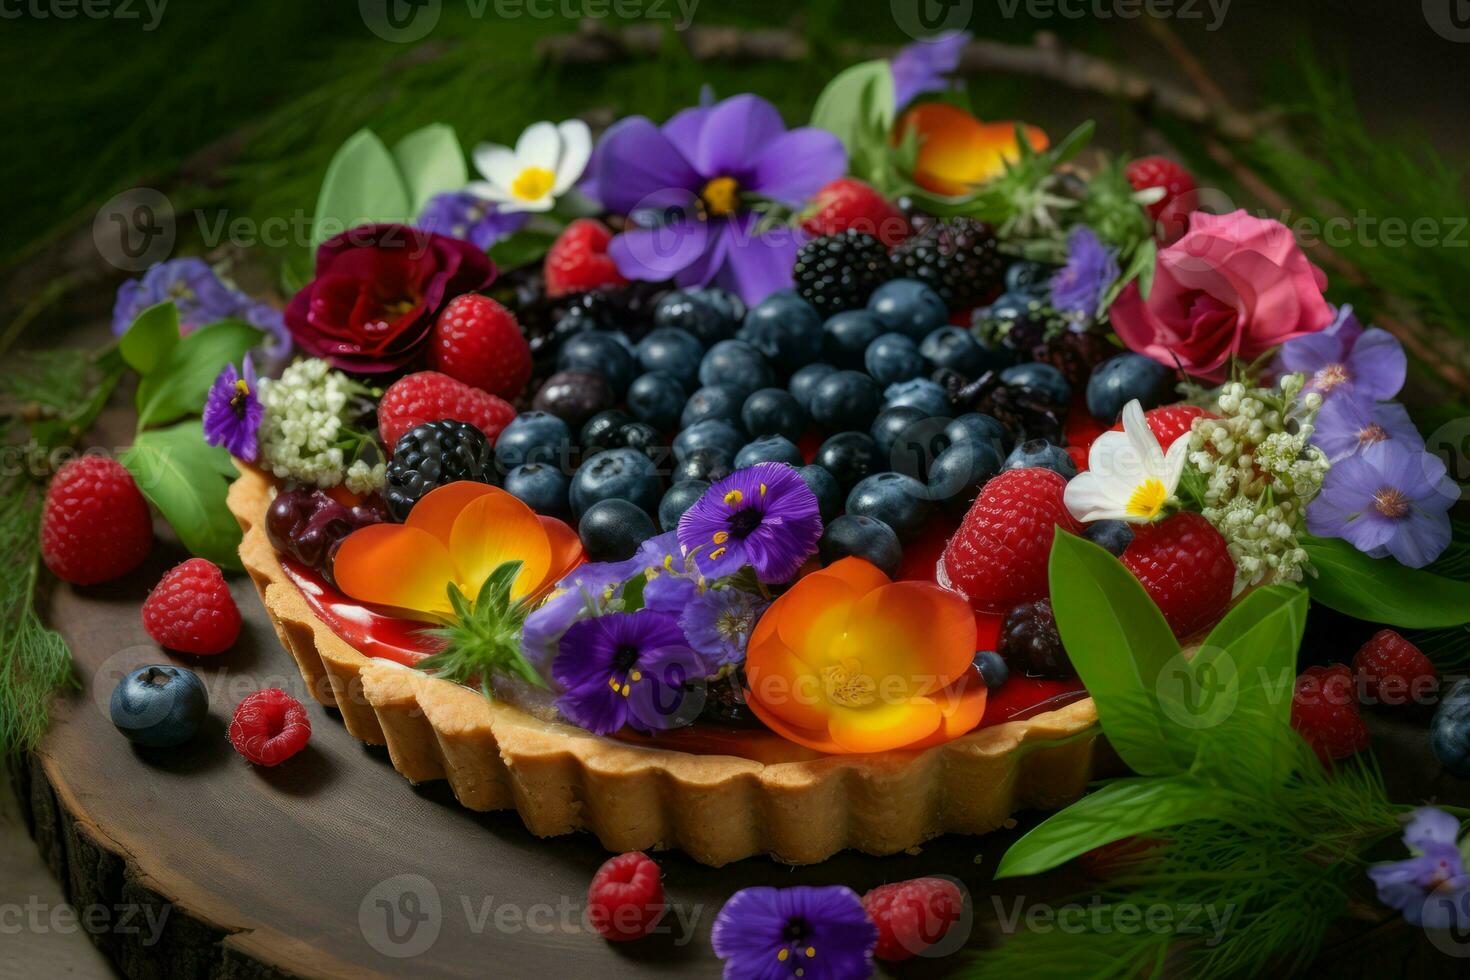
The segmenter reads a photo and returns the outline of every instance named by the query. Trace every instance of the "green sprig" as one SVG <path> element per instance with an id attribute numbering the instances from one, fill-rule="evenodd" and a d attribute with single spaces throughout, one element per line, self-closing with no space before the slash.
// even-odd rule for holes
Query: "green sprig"
<path id="1" fill-rule="evenodd" d="M 501 564 L 487 577 L 473 603 L 452 582 L 448 587 L 448 596 L 455 618 L 452 624 L 424 631 L 425 637 L 443 644 L 442 651 L 419 662 L 418 668 L 443 679 L 467 686 L 476 686 L 488 697 L 494 697 L 495 676 L 513 675 L 540 687 L 546 687 L 545 681 L 525 657 L 521 648 L 521 631 L 531 607 L 526 598 L 512 599 L 512 589 L 523 564 L 517 560 Z"/>

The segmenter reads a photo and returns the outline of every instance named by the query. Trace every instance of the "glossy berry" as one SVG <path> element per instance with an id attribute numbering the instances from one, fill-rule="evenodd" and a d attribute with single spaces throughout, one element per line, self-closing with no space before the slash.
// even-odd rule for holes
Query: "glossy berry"
<path id="1" fill-rule="evenodd" d="M 953 510 L 966 510 L 980 494 L 984 487 L 1001 469 L 1001 457 L 990 442 L 960 442 L 945 449 L 932 461 L 927 474 L 927 483 L 930 499 Z"/>
<path id="2" fill-rule="evenodd" d="M 947 322 L 948 309 L 943 299 L 926 284 L 914 279 L 895 279 L 875 289 L 868 302 L 868 309 L 874 313 L 887 330 L 903 333 L 918 343 Z"/>
<path id="3" fill-rule="evenodd" d="M 1041 439 L 1033 439 L 1016 446 L 1004 461 L 1003 469 L 1041 468 L 1053 470 L 1066 479 L 1070 479 L 1077 474 L 1076 465 L 1065 449 Z"/>
<path id="4" fill-rule="evenodd" d="M 578 439 L 578 443 L 585 457 L 604 449 L 613 448 L 618 445 L 617 438 L 618 431 L 625 425 L 636 420 L 630 414 L 618 409 L 609 409 L 598 413 L 586 421 L 581 428 Z"/>
<path id="5" fill-rule="evenodd" d="M 1434 699 L 1438 691 L 1438 676 L 1433 664 L 1416 646 L 1393 629 L 1383 629 L 1372 636 L 1356 653 L 1352 662 L 1353 672 L 1364 702 L 1395 706 L 1409 704 L 1426 704 Z"/>
<path id="6" fill-rule="evenodd" d="M 628 852 L 610 859 L 601 866 L 593 878 L 588 891 L 588 918 L 596 931 L 606 939 L 616 942 L 634 940 L 650 934 L 664 911 L 664 890 L 658 865 L 641 852 Z"/>
<path id="7" fill-rule="evenodd" d="M 953 413 L 953 408 L 945 389 L 935 382 L 927 378 L 911 378 L 888 386 L 884 391 L 883 408 L 910 406 L 924 411 L 929 417 L 950 417 Z"/>
<path id="8" fill-rule="evenodd" d="M 1298 676 L 1293 691 L 1291 710 L 1291 724 L 1312 746 L 1325 765 L 1332 760 L 1343 759 L 1367 748 L 1370 740 L 1369 732 L 1360 715 L 1351 671 L 1344 664 L 1328 666 L 1312 666 Z"/>
<path id="9" fill-rule="evenodd" d="M 658 507 L 658 521 L 660 529 L 665 532 L 674 531 L 677 527 L 680 516 L 699 500 L 711 484 L 703 480 L 690 480 L 674 483 L 664 495 Z"/>
<path id="10" fill-rule="evenodd" d="M 581 466 L 572 477 L 569 495 L 573 516 L 579 520 L 596 502 L 614 499 L 628 501 L 651 515 L 655 512 L 662 494 L 661 482 L 652 461 L 643 453 L 633 448 L 621 447 L 599 453 Z"/>
<path id="11" fill-rule="evenodd" d="M 710 447 L 722 450 L 731 460 L 747 442 L 743 433 L 735 424 L 717 419 L 708 419 L 686 427 L 674 438 L 672 448 L 675 459 L 681 461 L 695 450 Z"/>
<path id="12" fill-rule="evenodd" d="M 780 436 L 792 441 L 799 439 L 806 427 L 806 414 L 794 396 L 782 388 L 766 388 L 754 392 L 745 401 L 740 412 L 740 420 L 744 428 L 752 437 L 771 436 Z"/>
<path id="13" fill-rule="evenodd" d="M 144 602 L 141 614 L 144 628 L 157 643 L 170 650 L 199 655 L 218 654 L 230 648 L 238 637 L 241 627 L 241 616 L 219 567 L 206 559 L 192 558 L 166 572 Z"/>
<path id="14" fill-rule="evenodd" d="M 863 369 L 865 353 L 871 343 L 886 331 L 883 324 L 868 310 L 849 310 L 837 313 L 827 318 L 822 327 L 822 355 L 825 361 L 848 369 Z"/>
<path id="15" fill-rule="evenodd" d="M 356 506 L 348 507 L 320 489 L 286 488 L 278 492 L 267 510 L 266 529 L 268 539 L 277 552 L 321 573 L 328 582 L 333 582 L 332 561 L 338 544 L 358 528 L 388 521 L 390 516 L 382 499 L 374 495 Z"/>
<path id="16" fill-rule="evenodd" d="M 513 468 L 506 473 L 503 483 L 504 489 L 539 514 L 561 518 L 569 515 L 569 480 L 557 466 L 546 463 L 526 463 Z"/>
<path id="17" fill-rule="evenodd" d="M 1012 443 L 1010 434 L 1004 425 L 991 416 L 976 412 L 961 414 L 946 426 L 945 434 L 952 445 L 970 441 L 983 441 L 992 444 L 1002 458 L 1008 453 Z"/>
<path id="18" fill-rule="evenodd" d="M 1158 187 L 1164 189 L 1165 193 L 1161 199 L 1149 205 L 1147 209 L 1151 218 L 1158 220 L 1174 200 L 1195 190 L 1197 185 L 1193 176 L 1180 164 L 1168 158 L 1160 156 L 1145 156 L 1132 161 L 1125 167 L 1125 175 L 1135 191 Z"/>
<path id="19" fill-rule="evenodd" d="M 914 478 L 893 472 L 873 474 L 858 482 L 849 493 L 846 502 L 846 510 L 848 514 L 873 518 L 881 521 L 893 529 L 901 541 L 912 541 L 922 531 L 932 511 L 932 504 L 925 485 Z"/>
<path id="20" fill-rule="evenodd" d="M 1436 710 L 1429 727 L 1429 743 L 1432 754 L 1447 772 L 1462 779 L 1470 779 L 1470 678 L 1460 678 L 1445 694 Z"/>
<path id="21" fill-rule="evenodd" d="M 759 389 L 772 386 L 775 382 L 775 373 L 764 355 L 753 346 L 742 339 L 720 341 L 707 351 L 700 365 L 698 379 L 702 386 L 724 385 L 738 390 L 743 397 Z"/>
<path id="22" fill-rule="evenodd" d="M 792 273 L 797 292 L 823 315 L 861 308 L 876 289 L 894 276 L 886 246 L 875 237 L 855 230 L 848 230 L 812 239 L 798 249 Z"/>
<path id="23" fill-rule="evenodd" d="M 549 413 L 563 419 L 571 428 L 578 428 L 594 415 L 612 407 L 615 400 L 613 391 L 605 377 L 600 373 L 585 371 L 558 371 L 545 381 L 532 400 L 532 409 Z"/>
<path id="24" fill-rule="evenodd" d="M 547 412 L 527 412 L 519 415 L 503 430 L 495 446 L 495 459 L 502 472 L 527 463 L 548 463 L 562 469 L 567 460 L 570 444 L 570 430 L 565 421 Z"/>
<path id="25" fill-rule="evenodd" d="M 881 407 L 881 390 L 879 385 L 865 373 L 844 370 L 834 372 L 820 380 L 812 392 L 808 412 L 817 425 L 828 431 L 867 430 Z"/>
<path id="26" fill-rule="evenodd" d="M 638 344 L 638 360 L 645 372 L 662 371 L 669 373 L 684 384 L 692 384 L 695 380 L 705 349 L 703 344 L 688 331 L 672 328 L 656 328 L 648 333 Z"/>
<path id="27" fill-rule="evenodd" d="M 881 885 L 867 892 L 862 899 L 864 909 L 877 928 L 879 939 L 874 951 L 875 958 L 886 961 L 900 961 L 909 959 L 939 942 L 962 916 L 964 905 L 963 894 L 954 882 L 941 878 L 927 877 Z"/>
<path id="28" fill-rule="evenodd" d="M 573 371 L 599 374 L 606 380 L 615 397 L 621 397 L 640 370 L 634 354 L 611 332 L 594 330 L 577 334 L 564 342 L 556 362 L 557 371 Z"/>
<path id="29" fill-rule="evenodd" d="M 1040 294 L 1048 289 L 1050 280 L 1057 270 L 1056 266 L 1028 260 L 1019 260 L 1008 266 L 1004 275 L 1004 287 L 1007 292 Z"/>
<path id="30" fill-rule="evenodd" d="M 869 184 L 852 177 L 840 177 L 826 184 L 816 194 L 801 224 L 802 230 L 814 238 L 851 230 L 878 238 L 885 246 L 891 247 L 904 240 L 911 232 L 910 223 L 901 210 Z"/>
<path id="31" fill-rule="evenodd" d="M 386 468 L 384 496 L 391 514 L 399 521 L 406 519 L 411 508 L 426 494 L 437 487 L 461 480 L 485 483 L 494 483 L 495 465 L 491 448 L 483 433 L 471 424 L 446 419 L 416 426 L 400 439 Z"/>
<path id="32" fill-rule="evenodd" d="M 268 688 L 248 695 L 237 706 L 228 730 L 229 738 L 236 751 L 253 764 L 270 767 L 280 764 L 304 749 L 311 737 L 311 725 L 305 710 L 299 701 L 277 688 Z"/>
<path id="33" fill-rule="evenodd" d="M 669 432 L 677 428 L 688 394 L 676 376 L 665 371 L 651 371 L 640 376 L 630 385 L 626 397 L 627 408 L 638 420 L 646 423 L 661 432 Z"/>
<path id="34" fill-rule="evenodd" d="M 808 302 L 791 289 L 772 292 L 768 297 L 749 309 L 737 334 L 737 338 L 755 349 L 783 374 L 817 360 L 821 351 L 821 314 Z"/>
<path id="35" fill-rule="evenodd" d="M 875 339 L 868 347 L 864 355 L 863 366 L 869 375 L 881 385 L 886 386 L 897 382 L 919 377 L 926 373 L 926 364 L 915 341 L 906 335 L 895 332 L 888 332 Z"/>
<path id="36" fill-rule="evenodd" d="M 733 470 L 733 456 L 723 449 L 712 446 L 706 446 L 690 451 L 676 463 L 671 478 L 674 483 L 693 481 L 715 482 L 729 475 Z"/>
<path id="37" fill-rule="evenodd" d="M 779 462 L 795 467 L 803 466 L 805 461 L 800 450 L 791 440 L 779 435 L 760 437 L 747 444 L 738 451 L 734 459 L 734 469 L 745 469 L 763 462 Z"/>
<path id="38" fill-rule="evenodd" d="M 664 295 L 655 306 L 652 318 L 656 328 L 676 328 L 688 332 L 707 348 L 721 341 L 733 338 L 745 314 L 745 306 L 738 297 L 721 289 L 710 287 L 696 290 L 675 290 Z"/>
<path id="39" fill-rule="evenodd" d="M 977 378 L 987 370 L 1004 365 L 982 346 L 970 331 L 957 326 L 947 325 L 937 329 L 924 338 L 919 350 L 926 363 L 927 373 L 943 368 L 950 370 L 970 380 Z"/>
<path id="40" fill-rule="evenodd" d="M 204 684 L 193 671 L 170 665 L 153 665 L 133 670 L 117 684 L 110 698 L 109 711 L 111 722 L 129 741 L 145 747 L 166 748 L 184 744 L 193 738 L 208 711 L 208 695 Z"/>
<path id="41" fill-rule="evenodd" d="M 513 313 L 495 300 L 478 294 L 466 294 L 449 301 L 436 320 L 427 350 L 429 367 L 463 383 L 508 400 L 519 397 L 530 378 L 532 363 L 529 345 Z"/>
<path id="42" fill-rule="evenodd" d="M 996 651 L 976 651 L 973 662 L 974 668 L 988 688 L 993 689 L 997 688 L 1004 684 L 1009 677 L 1009 668 L 1005 660 Z"/>
<path id="43" fill-rule="evenodd" d="M 740 422 L 743 404 L 748 394 L 741 389 L 730 385 L 709 385 L 697 389 L 687 400 L 681 414 L 679 427 L 686 428 L 708 419 L 718 419 L 734 424 Z"/>
<path id="44" fill-rule="evenodd" d="M 872 474 L 883 471 L 886 466 L 872 437 L 863 432 L 850 431 L 837 433 L 823 442 L 816 453 L 813 462 L 829 471 L 837 480 L 845 494 L 862 479 Z"/>
<path id="45" fill-rule="evenodd" d="M 1054 614 L 1049 599 L 1042 598 L 1015 606 L 1007 612 L 1002 622 L 997 651 L 1009 664 L 1029 676 L 1062 679 L 1075 676 L 1075 671 L 1061 641 Z"/>
<path id="46" fill-rule="evenodd" d="M 84 456 L 61 465 L 47 489 L 41 520 L 40 551 L 46 566 L 60 579 L 83 586 L 115 579 L 136 568 L 147 557 L 152 541 L 152 523 L 148 505 L 130 473 L 118 461 L 92 456 Z"/>
<path id="47" fill-rule="evenodd" d="M 803 367 L 794 372 L 788 382 L 787 389 L 797 401 L 804 411 L 810 414 L 810 405 L 813 394 L 822 381 L 836 372 L 837 368 L 830 364 L 819 362 Z"/>
<path id="48" fill-rule="evenodd" d="M 571 222 L 555 240 L 546 255 L 543 266 L 546 295 L 550 297 L 626 284 L 627 280 L 620 274 L 614 261 L 607 251 L 613 232 L 600 221 L 590 218 L 580 218 Z"/>
<path id="49" fill-rule="evenodd" d="M 504 399 L 458 381 L 440 372 L 424 371 L 405 376 L 388 387 L 378 405 L 379 431 L 385 445 L 391 450 L 410 429 L 427 422 L 450 419 L 468 423 L 479 429 L 493 446 L 501 432 L 516 415 L 515 409 Z"/>
<path id="50" fill-rule="evenodd" d="M 829 523 L 841 513 L 845 500 L 841 487 L 837 480 L 830 472 L 820 465 L 812 464 L 799 467 L 798 474 L 817 499 L 820 516 L 824 524 Z"/>
<path id="51" fill-rule="evenodd" d="M 1004 269 L 1005 260 L 999 251 L 999 242 L 992 225 L 969 217 L 958 217 L 940 220 L 925 217 L 915 219 L 916 233 L 892 251 L 892 260 L 896 274 L 928 283 L 950 309 L 967 309 L 982 302 L 996 291 Z"/>
<path id="52" fill-rule="evenodd" d="M 1174 374 L 1170 369 L 1149 357 L 1130 352 L 1117 355 L 1096 367 L 1087 382 L 1086 399 L 1089 413 L 1095 418 L 1107 423 L 1115 421 L 1126 404 L 1137 399 L 1145 410 L 1159 406 L 1172 397 Z"/>
<path id="53" fill-rule="evenodd" d="M 664 443 L 662 434 L 646 422 L 634 421 L 622 426 L 615 435 L 615 448 L 627 448 L 636 450 L 649 458 L 657 466 L 666 465 L 670 451 Z"/>
<path id="54" fill-rule="evenodd" d="M 1132 525 L 1120 520 L 1101 520 L 1085 524 L 1084 536 L 1088 539 L 1116 556 L 1121 556 L 1133 542 L 1134 532 Z"/>
<path id="55" fill-rule="evenodd" d="M 828 523 L 819 541 L 819 555 L 824 565 L 829 565 L 845 557 L 856 557 L 866 560 L 890 577 L 896 577 L 903 556 L 901 544 L 895 531 L 879 520 L 858 515 L 845 514 Z"/>
<path id="56" fill-rule="evenodd" d="M 1201 514 L 1185 511 L 1152 523 L 1135 525 L 1133 541 L 1120 559 L 1139 580 L 1161 611 L 1176 635 L 1182 638 L 1213 625 L 1223 614 L 1232 596 L 1236 568 L 1224 538 Z"/>
<path id="57" fill-rule="evenodd" d="M 578 529 L 583 546 L 589 559 L 595 562 L 623 561 L 631 558 L 639 546 L 657 533 L 653 520 L 644 508 L 628 500 L 619 498 L 605 498 L 590 504 L 580 518 Z"/>
<path id="58" fill-rule="evenodd" d="M 891 461 L 895 453 L 895 446 L 902 441 L 907 442 L 909 433 L 925 427 L 920 424 L 929 418 L 921 409 L 910 406 L 898 406 L 883 409 L 874 420 L 869 430 L 881 456 Z M 906 452 L 901 447 L 898 452 Z"/>
<path id="59" fill-rule="evenodd" d="M 1032 362 L 1016 365 L 1002 370 L 1000 376 L 1002 382 L 1010 386 L 1024 389 L 1044 401 L 1056 406 L 1066 406 L 1071 400 L 1071 387 L 1058 369 L 1048 364 Z"/>

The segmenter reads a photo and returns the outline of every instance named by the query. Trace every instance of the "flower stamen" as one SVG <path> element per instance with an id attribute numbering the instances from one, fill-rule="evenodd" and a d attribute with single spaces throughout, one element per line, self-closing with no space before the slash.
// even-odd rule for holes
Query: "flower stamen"
<path id="1" fill-rule="evenodd" d="M 541 199 L 551 190 L 555 182 L 555 175 L 552 171 L 542 167 L 531 166 L 522 170 L 512 182 L 510 189 L 512 194 L 521 200 L 532 201 Z"/>
<path id="2" fill-rule="evenodd" d="M 1405 494 L 1399 489 L 1392 487 L 1383 487 L 1373 495 L 1374 507 L 1383 515 L 1392 519 L 1398 519 L 1404 517 L 1410 509 L 1410 504 Z"/>
<path id="3" fill-rule="evenodd" d="M 1135 488 L 1127 501 L 1126 510 L 1131 515 L 1151 520 L 1161 512 L 1168 498 L 1168 491 L 1163 482 L 1156 478 L 1150 478 Z"/>
<path id="4" fill-rule="evenodd" d="M 739 204 L 739 184 L 733 177 L 721 176 L 710 179 L 699 194 L 709 213 L 714 216 L 723 216 L 736 212 Z"/>

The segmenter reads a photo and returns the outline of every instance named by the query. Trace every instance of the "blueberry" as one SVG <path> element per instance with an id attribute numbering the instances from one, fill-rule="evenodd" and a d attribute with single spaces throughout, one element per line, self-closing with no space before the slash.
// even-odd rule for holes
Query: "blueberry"
<path id="1" fill-rule="evenodd" d="M 699 290 L 675 290 L 664 295 L 655 306 L 652 319 L 656 327 L 682 329 L 707 346 L 733 337 L 744 314 L 744 305 L 738 298 L 720 289 L 710 288 Z"/>
<path id="2" fill-rule="evenodd" d="M 495 444 L 495 459 L 503 473 L 525 463 L 535 462 L 555 464 L 559 467 L 566 465 L 571 432 L 565 421 L 550 413 L 537 411 L 522 413 L 512 420 L 501 433 Z"/>
<path id="3" fill-rule="evenodd" d="M 1009 385 L 1029 390 L 1053 405 L 1064 406 L 1068 404 L 1071 398 L 1071 387 L 1058 369 L 1048 364 L 1037 362 L 1029 362 L 1004 369 L 1000 375 L 1001 381 Z"/>
<path id="4" fill-rule="evenodd" d="M 682 409 L 687 399 L 687 393 L 677 377 L 665 371 L 651 371 L 638 377 L 629 387 L 626 398 L 628 409 L 636 418 L 663 432 L 674 430 L 679 424 Z"/>
<path id="5" fill-rule="evenodd" d="M 780 462 L 796 467 L 804 466 L 805 461 L 800 450 L 791 440 L 779 435 L 760 437 L 745 445 L 736 455 L 734 459 L 735 469 L 745 469 L 762 462 Z"/>
<path id="6" fill-rule="evenodd" d="M 704 352 L 704 346 L 691 334 L 686 331 L 672 328 L 656 328 L 648 333 L 637 346 L 638 359 L 645 372 L 664 371 L 672 375 L 683 383 L 692 383 L 697 374 Z"/>
<path id="7" fill-rule="evenodd" d="M 1017 446 L 1007 457 L 1003 465 L 1005 470 L 1028 468 L 1039 468 L 1052 470 L 1069 480 L 1078 473 L 1075 464 L 1066 450 L 1042 439 L 1031 439 Z"/>
<path id="8" fill-rule="evenodd" d="M 817 500 L 821 518 L 824 523 L 830 523 L 842 510 L 844 503 L 842 489 L 837 480 L 828 470 L 819 465 L 812 464 L 799 468 L 798 474 L 813 493 Z"/>
<path id="9" fill-rule="evenodd" d="M 969 380 L 975 379 L 988 370 L 1003 366 L 1006 359 L 995 356 L 993 352 L 983 347 L 970 331 L 961 327 L 946 325 L 930 333 L 921 344 L 919 349 L 930 372 L 943 368 L 956 372 Z"/>
<path id="10" fill-rule="evenodd" d="M 567 339 L 563 344 L 557 360 L 557 371 L 582 371 L 599 374 L 606 379 L 615 396 L 621 397 L 638 372 L 638 367 L 632 352 L 610 332 L 595 330 L 581 333 Z"/>
<path id="11" fill-rule="evenodd" d="M 828 431 L 867 430 L 880 408 L 880 387 L 869 375 L 860 372 L 843 370 L 833 373 L 822 379 L 813 390 L 808 411 L 815 422 Z"/>
<path id="12" fill-rule="evenodd" d="M 837 371 L 832 365 L 818 362 L 798 369 L 789 380 L 787 388 L 803 409 L 809 413 L 811 397 L 820 382 Z"/>
<path id="13" fill-rule="evenodd" d="M 889 385 L 884 392 L 884 408 L 903 406 L 915 407 L 931 416 L 947 418 L 953 416 L 953 408 L 945 389 L 935 382 L 926 378 L 915 378 Z"/>
<path id="14" fill-rule="evenodd" d="M 709 385 L 699 388 L 689 397 L 680 416 L 680 428 L 687 428 L 705 419 L 720 419 L 733 423 L 738 422 L 746 393 L 731 385 Z"/>
<path id="15" fill-rule="evenodd" d="M 921 409 L 906 405 L 886 408 L 875 418 L 870 429 L 870 433 L 882 457 L 887 459 L 892 457 L 895 444 L 910 428 L 928 417 Z"/>
<path id="16" fill-rule="evenodd" d="M 568 497 L 569 481 L 562 471 L 553 465 L 541 463 L 527 463 L 511 469 L 504 478 L 504 489 L 538 513 L 559 517 L 565 516 L 568 512 Z"/>
<path id="17" fill-rule="evenodd" d="M 590 507 L 599 501 L 619 499 L 629 502 L 650 513 L 654 512 L 661 496 L 661 484 L 653 462 L 643 453 L 630 447 L 618 447 L 599 453 L 581 466 L 571 480 L 570 499 L 573 515 L 580 520 Z"/>
<path id="18" fill-rule="evenodd" d="M 708 491 L 710 483 L 702 480 L 690 480 L 673 484 L 663 497 L 658 508 L 658 519 L 661 530 L 667 532 L 675 530 L 681 516 Z"/>
<path id="19" fill-rule="evenodd" d="M 822 443 L 815 456 L 814 463 L 828 470 L 837 480 L 844 494 L 862 479 L 874 473 L 884 471 L 884 462 L 872 437 L 862 432 L 850 431 L 835 434 Z"/>
<path id="20" fill-rule="evenodd" d="M 1004 276 L 1005 291 L 1035 294 L 1044 294 L 1057 267 L 1029 260 L 1021 260 L 1011 264 L 1007 269 Z"/>
<path id="21" fill-rule="evenodd" d="M 109 709 L 112 722 L 127 739 L 144 747 L 165 748 L 181 745 L 194 737 L 208 710 L 208 694 L 201 679 L 190 670 L 170 665 L 154 665 L 140 668 L 126 675 L 116 686 L 111 696 Z"/>
<path id="22" fill-rule="evenodd" d="M 805 411 L 793 395 L 781 388 L 765 388 L 752 393 L 745 401 L 740 414 L 740 418 L 746 431 L 753 437 L 772 435 L 781 435 L 792 441 L 800 438 L 806 426 Z"/>
<path id="23" fill-rule="evenodd" d="M 998 454 L 1006 454 L 1012 446 L 1011 436 L 1005 426 L 993 417 L 982 413 L 970 412 L 956 418 L 946 427 L 946 434 L 951 444 L 956 444 L 969 441 L 984 442 L 993 445 Z"/>
<path id="24" fill-rule="evenodd" d="M 686 428 L 677 435 L 673 442 L 673 452 L 676 460 L 682 461 L 693 451 L 706 447 L 713 447 L 722 450 L 731 460 L 745 443 L 745 437 L 736 426 L 726 421 L 717 419 L 706 419 Z"/>
<path id="25" fill-rule="evenodd" d="M 939 295 L 926 284 L 914 279 L 895 279 L 877 288 L 869 298 L 868 309 L 875 314 L 887 330 L 901 332 L 917 342 L 946 323 L 949 311 Z"/>
<path id="26" fill-rule="evenodd" d="M 928 485 L 931 498 L 942 505 L 959 510 L 967 509 L 979 494 L 985 483 L 1000 471 L 1003 459 L 990 441 L 966 441 L 954 444 L 940 453 L 929 468 Z"/>
<path id="27" fill-rule="evenodd" d="M 1084 530 L 1085 537 L 1117 556 L 1121 556 L 1134 539 L 1134 531 L 1128 523 L 1120 520 L 1101 520 L 1087 524 Z"/>
<path id="28" fill-rule="evenodd" d="M 1173 372 L 1163 364 L 1143 355 L 1129 352 L 1120 354 L 1097 366 L 1089 379 L 1086 390 L 1088 412 L 1095 418 L 1107 423 L 1115 421 L 1128 401 L 1138 399 L 1145 410 L 1156 407 L 1168 401 L 1173 393 Z"/>
<path id="29" fill-rule="evenodd" d="M 616 398 L 605 377 L 599 373 L 588 371 L 558 371 L 545 381 L 532 400 L 532 408 L 537 411 L 547 412 L 564 420 L 571 427 L 579 427 L 594 415 L 613 406 Z"/>
<path id="30" fill-rule="evenodd" d="M 647 422 L 633 421 L 621 426 L 615 436 L 615 448 L 628 448 L 638 451 L 650 459 L 657 467 L 666 463 L 669 451 L 661 433 Z"/>
<path id="31" fill-rule="evenodd" d="M 739 390 L 743 396 L 761 388 L 773 386 L 775 379 L 775 374 L 765 357 L 754 347 L 742 340 L 724 340 L 709 349 L 700 365 L 698 376 L 701 385 L 727 385 Z"/>
<path id="32" fill-rule="evenodd" d="M 822 353 L 825 360 L 849 369 L 862 369 L 864 365 L 864 354 L 870 344 L 886 331 L 876 316 L 865 310 L 850 310 L 837 313 L 827 319 L 823 325 Z"/>
<path id="33" fill-rule="evenodd" d="M 589 559 L 596 562 L 625 561 L 634 555 L 641 544 L 656 535 L 655 523 L 644 509 L 625 499 L 612 498 L 599 500 L 589 506 L 579 521 L 578 531 L 584 548 Z M 598 458 L 604 458 L 609 454 L 602 454 Z"/>
<path id="34" fill-rule="evenodd" d="M 1005 660 L 996 651 L 977 651 L 972 662 L 974 668 L 988 688 L 995 689 L 1005 683 L 1009 675 L 1009 669 Z"/>
<path id="35" fill-rule="evenodd" d="M 884 386 L 919 377 L 925 374 L 926 365 L 916 343 L 906 335 L 890 331 L 875 339 L 868 347 L 864 356 L 864 368 L 871 377 Z"/>
<path id="36" fill-rule="evenodd" d="M 636 420 L 630 415 L 622 410 L 610 409 L 592 416 L 582 427 L 579 436 L 579 443 L 585 456 L 604 449 L 613 448 L 616 444 L 616 434 L 623 425 Z"/>
<path id="37" fill-rule="evenodd" d="M 854 486 L 846 500 L 847 514 L 873 518 L 881 521 L 893 529 L 901 541 L 913 540 L 922 530 L 933 509 L 926 486 L 914 478 L 899 473 L 885 472 L 868 476 Z"/>
<path id="38" fill-rule="evenodd" d="M 1429 727 L 1429 742 L 1431 753 L 1447 772 L 1462 779 L 1470 779 L 1470 678 L 1460 678 L 1443 696 L 1432 717 Z"/>
<path id="39" fill-rule="evenodd" d="M 902 549 L 895 531 L 879 520 L 859 515 L 845 514 L 828 524 L 818 544 L 820 558 L 824 565 L 829 565 L 843 558 L 856 557 L 868 561 L 891 578 L 896 576 L 902 559 Z"/>
<path id="40" fill-rule="evenodd" d="M 951 445 L 945 431 L 948 419 L 928 415 L 910 406 L 899 406 L 888 410 L 878 417 L 882 420 L 888 416 L 887 425 L 896 428 L 899 424 L 894 418 L 905 420 L 901 429 L 896 433 L 880 430 L 876 420 L 872 432 L 881 453 L 887 446 L 887 451 L 883 453 L 884 468 L 922 481 L 927 479 L 932 463 Z M 920 417 L 910 421 L 915 413 Z M 880 432 L 884 438 L 878 438 Z"/>
<path id="41" fill-rule="evenodd" d="M 715 482 L 729 475 L 733 470 L 732 455 L 722 449 L 711 446 L 693 450 L 677 463 L 671 476 L 674 483 L 694 481 Z"/>
<path id="42" fill-rule="evenodd" d="M 790 289 L 775 291 L 747 312 L 737 338 L 751 345 L 784 373 L 816 361 L 820 355 L 822 343 L 822 320 L 816 309 Z"/>

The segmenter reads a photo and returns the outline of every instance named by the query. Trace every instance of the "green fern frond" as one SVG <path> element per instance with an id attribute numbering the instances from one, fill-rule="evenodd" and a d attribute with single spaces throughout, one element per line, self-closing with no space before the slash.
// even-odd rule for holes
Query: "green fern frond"
<path id="1" fill-rule="evenodd" d="M 476 686 L 488 697 L 494 696 L 495 676 L 516 676 L 543 688 L 546 682 L 524 656 L 521 646 L 521 631 L 531 607 L 525 598 L 512 599 L 512 589 L 523 564 L 518 560 L 501 564 L 486 579 L 473 603 L 452 582 L 448 587 L 448 597 L 456 619 L 451 624 L 424 631 L 426 637 L 443 645 L 442 651 L 419 662 L 418 668 L 446 680 L 467 686 Z"/>

